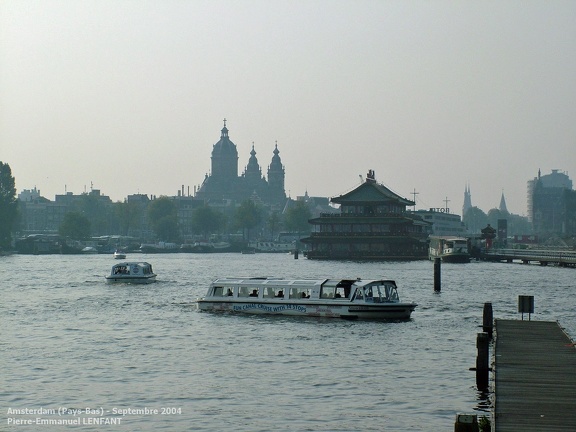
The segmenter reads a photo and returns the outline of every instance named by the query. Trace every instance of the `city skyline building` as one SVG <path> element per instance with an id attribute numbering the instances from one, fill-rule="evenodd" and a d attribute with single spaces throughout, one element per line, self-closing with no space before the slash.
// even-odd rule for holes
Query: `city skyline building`
<path id="1" fill-rule="evenodd" d="M 248 162 L 242 175 L 238 175 L 238 153 L 236 145 L 231 141 L 225 118 L 219 141 L 213 145 L 211 157 L 211 172 L 207 173 L 201 185 L 195 193 L 195 197 L 210 203 L 226 201 L 231 202 L 236 202 L 248 199 L 253 199 L 268 205 L 282 208 L 285 204 L 286 199 L 285 186 L 285 168 L 282 164 L 279 154 L 278 146 L 276 141 L 270 165 L 267 170 L 267 179 L 263 174 L 256 155 L 255 147 L 253 142 Z"/>

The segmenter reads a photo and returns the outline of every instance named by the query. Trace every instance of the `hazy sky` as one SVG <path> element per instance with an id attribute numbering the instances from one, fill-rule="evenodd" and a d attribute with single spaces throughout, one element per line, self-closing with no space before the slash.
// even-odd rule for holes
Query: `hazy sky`
<path id="1" fill-rule="evenodd" d="M 443 207 L 447 198 L 452 212 L 461 213 L 465 185 L 470 184 L 472 203 L 485 211 L 498 206 L 503 190 L 511 213 L 526 214 L 527 180 L 559 168 L 576 182 L 576 1 L 508 1 L 216 0 L 110 0 L 0 0 L 0 161 L 10 164 L 19 191 L 36 187 L 49 199 L 66 191 L 80 194 L 92 186 L 117 201 L 132 193 L 175 196 L 182 186 L 192 191 L 210 170 L 211 147 L 219 140 L 224 117 L 239 154 L 239 173 L 244 171 L 253 142 L 264 175 L 271 160 L 276 140 L 286 172 L 286 192 L 294 198 L 299 195 L 337 196 L 358 185 L 369 169 L 375 170 L 377 180 L 408 199 L 416 189 L 417 208 Z"/>

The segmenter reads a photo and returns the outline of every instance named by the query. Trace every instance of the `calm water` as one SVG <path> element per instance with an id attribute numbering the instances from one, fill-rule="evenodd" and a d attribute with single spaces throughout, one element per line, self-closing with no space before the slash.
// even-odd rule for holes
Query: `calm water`
<path id="1" fill-rule="evenodd" d="M 152 262 L 159 281 L 149 287 L 105 285 L 104 277 L 115 262 L 111 256 L 0 256 L 2 283 L 0 357 L 0 406 L 2 413 L 0 430 L 22 430 L 317 431 L 452 431 L 457 412 L 482 411 L 491 403 L 475 390 L 475 344 L 484 302 L 492 301 L 495 318 L 520 318 L 516 311 L 518 295 L 535 295 L 535 320 L 558 320 L 572 338 L 576 337 L 575 270 L 531 265 L 487 263 L 442 266 L 442 293 L 433 293 L 433 264 L 427 261 L 400 263 L 317 262 L 282 254 L 179 254 L 171 255 L 135 255 L 127 257 Z M 401 299 L 419 303 L 410 322 L 392 323 L 212 314 L 197 311 L 193 300 L 204 294 L 211 279 L 237 275 L 299 277 L 385 277 L 397 280 Z M 104 409 L 104 417 L 114 418 L 113 409 L 174 409 L 161 414 L 127 414 L 119 425 L 37 426 L 7 426 L 8 418 L 74 418 L 55 415 L 8 415 L 8 409 L 42 408 Z M 97 416 L 82 414 L 81 418 Z"/>

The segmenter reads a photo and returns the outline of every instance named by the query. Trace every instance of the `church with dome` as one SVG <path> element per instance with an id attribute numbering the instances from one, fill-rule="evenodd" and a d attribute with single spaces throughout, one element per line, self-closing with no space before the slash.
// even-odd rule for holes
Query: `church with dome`
<path id="1" fill-rule="evenodd" d="M 224 126 L 221 130 L 220 140 L 213 146 L 211 157 L 211 172 L 205 176 L 202 184 L 195 193 L 196 198 L 202 199 L 209 204 L 216 204 L 224 202 L 240 202 L 247 199 L 251 199 L 264 205 L 275 206 L 282 208 L 286 203 L 285 182 L 285 170 L 280 157 L 277 142 L 274 149 L 270 164 L 267 170 L 267 178 L 263 176 L 253 144 L 248 162 L 243 173 L 238 175 L 238 152 L 236 146 L 229 138 L 229 132 L 226 126 L 226 119 L 224 119 Z"/>

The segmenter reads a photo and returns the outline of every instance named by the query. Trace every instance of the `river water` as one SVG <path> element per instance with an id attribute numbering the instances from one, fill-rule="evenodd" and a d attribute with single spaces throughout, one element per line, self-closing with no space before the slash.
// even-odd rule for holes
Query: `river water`
<path id="1" fill-rule="evenodd" d="M 104 279 L 115 261 L 108 255 L 69 256 L 63 255 L 41 256 L 14 255 L 0 258 L 1 282 L 0 326 L 0 408 L 2 412 L 0 430 L 249 431 L 452 431 L 456 412 L 488 414 L 492 397 L 476 391 L 474 371 L 476 334 L 481 330 L 483 304 L 492 301 L 495 318 L 520 319 L 517 306 L 518 295 L 535 295 L 535 312 L 530 319 L 559 321 L 573 339 L 576 335 L 575 269 L 499 263 L 442 264 L 442 293 L 433 293 L 433 265 L 430 261 L 371 263 L 313 261 L 284 254 L 171 254 L 167 255 L 134 255 L 127 258 L 151 262 L 159 280 L 151 286 L 107 286 Z M 302 278 L 343 277 L 388 278 L 397 280 L 401 301 L 415 301 L 418 305 L 409 322 L 351 322 L 342 320 L 214 314 L 196 311 L 195 299 L 204 294 L 211 279 L 224 276 L 272 276 Z M 46 421 L 77 420 L 80 424 L 48 425 Z M 32 425 L 13 425 L 17 422 L 32 421 Z M 117 424 L 92 424 L 106 421 Z"/>

